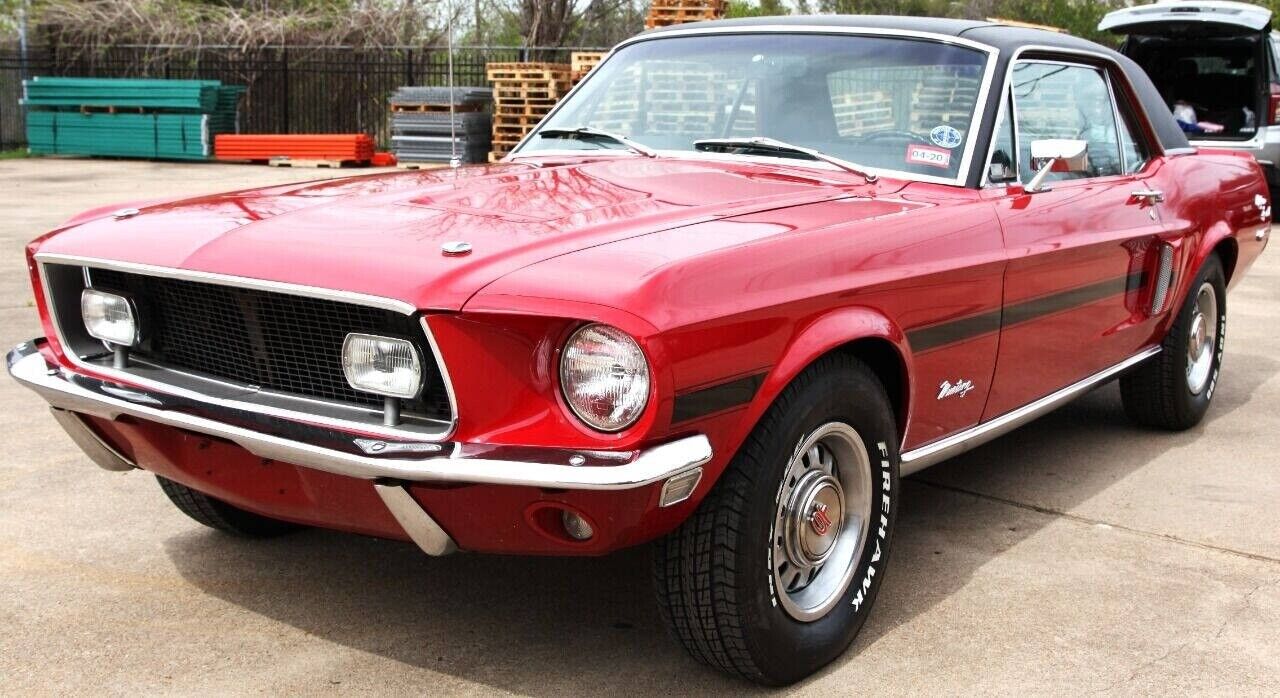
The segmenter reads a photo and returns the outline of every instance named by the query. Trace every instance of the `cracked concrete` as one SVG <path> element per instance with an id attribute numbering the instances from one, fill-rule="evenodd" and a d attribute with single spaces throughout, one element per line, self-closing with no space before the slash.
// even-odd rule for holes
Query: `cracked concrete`
<path id="1" fill-rule="evenodd" d="M 644 549 L 599 560 L 524 559 L 463 555 L 430 560 L 408 545 L 318 531 L 262 543 L 231 539 L 203 529 L 173 509 L 147 474 L 97 471 L 74 447 L 31 394 L 0 378 L 3 441 L 0 477 L 0 693 L 218 694 L 287 693 L 465 694 L 744 693 L 751 689 L 690 662 L 664 634 L 651 601 Z M 811 695 L 957 693 L 1078 695 L 1082 693 L 1274 695 L 1280 684 L 1280 337 L 1280 260 L 1272 250 L 1232 294 L 1226 365 L 1209 421 L 1184 435 L 1149 432 L 1126 422 L 1114 387 L 1104 388 L 1020 431 L 905 481 L 902 518 L 886 583 L 870 620 L 851 652 L 792 692 Z M 25 242 L 77 210 L 129 199 L 204 192 L 344 173 L 239 166 L 48 160 L 0 163 L 0 342 L 8 346 L 39 333 L 21 254 Z"/>

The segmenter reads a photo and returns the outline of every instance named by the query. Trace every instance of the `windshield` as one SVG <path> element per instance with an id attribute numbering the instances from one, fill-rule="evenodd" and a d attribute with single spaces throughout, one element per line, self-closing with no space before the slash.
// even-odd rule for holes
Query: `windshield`
<path id="1" fill-rule="evenodd" d="M 970 134 L 987 58 L 983 51 L 926 40 L 872 36 L 755 33 L 738 35 L 703 35 L 640 41 L 619 49 L 540 129 L 589 128 L 616 134 L 659 151 L 695 151 L 695 140 L 763 136 L 814 150 L 878 170 L 957 179 Z M 533 134 L 520 149 L 520 155 L 542 151 L 628 149 L 617 140 L 546 138 Z"/>

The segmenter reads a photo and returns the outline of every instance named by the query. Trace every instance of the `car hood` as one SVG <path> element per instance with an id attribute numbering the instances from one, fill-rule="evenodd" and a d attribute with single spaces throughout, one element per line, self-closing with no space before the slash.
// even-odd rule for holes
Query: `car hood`
<path id="1" fill-rule="evenodd" d="M 501 276 L 540 261 L 598 245 L 724 217 L 845 197 L 867 187 L 859 178 L 844 173 L 741 162 L 613 157 L 556 163 L 508 164 L 435 171 L 394 173 L 251 190 L 142 205 L 134 215 L 83 217 L 38 243 L 38 254 L 75 256 L 240 276 L 383 296 L 426 309 L 458 310 L 474 293 Z M 444 255 L 441 244 L 451 241 L 468 242 L 472 250 L 466 255 Z"/>

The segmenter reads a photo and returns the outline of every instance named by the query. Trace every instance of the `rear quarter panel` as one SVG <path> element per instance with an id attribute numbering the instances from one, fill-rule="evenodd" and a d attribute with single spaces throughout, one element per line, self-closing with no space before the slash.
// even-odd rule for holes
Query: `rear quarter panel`
<path id="1" fill-rule="evenodd" d="M 1223 255 L 1230 287 L 1236 286 L 1268 244 L 1271 224 L 1271 198 L 1262 169 L 1251 155 L 1230 150 L 1201 148 L 1196 153 L 1169 158 L 1161 173 L 1161 184 L 1166 197 L 1161 209 L 1162 217 L 1175 227 L 1186 231 L 1179 267 L 1176 298 L 1183 298 L 1203 263 L 1216 250 Z"/>

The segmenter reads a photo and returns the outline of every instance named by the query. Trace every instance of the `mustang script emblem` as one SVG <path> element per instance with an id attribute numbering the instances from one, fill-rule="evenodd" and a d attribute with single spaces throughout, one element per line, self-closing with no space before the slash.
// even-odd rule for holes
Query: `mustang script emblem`
<path id="1" fill-rule="evenodd" d="M 969 379 L 959 379 L 954 383 L 945 380 L 940 384 L 937 399 L 941 400 L 945 398 L 956 396 L 963 398 L 966 394 L 974 388 L 974 384 Z"/>

